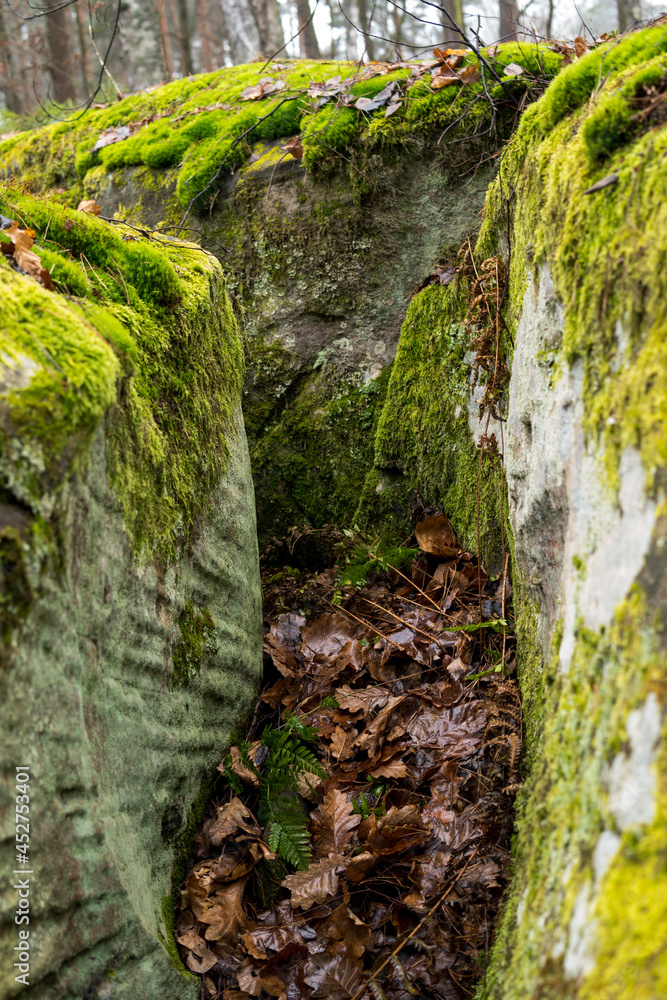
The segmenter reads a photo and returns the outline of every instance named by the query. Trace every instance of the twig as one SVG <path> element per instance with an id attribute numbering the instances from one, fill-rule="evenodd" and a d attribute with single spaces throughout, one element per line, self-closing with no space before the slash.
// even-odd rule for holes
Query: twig
<path id="1" fill-rule="evenodd" d="M 103 61 L 94 38 L 92 27 L 92 17 L 89 17 L 89 32 L 93 48 L 100 64 L 102 71 L 105 72 L 112 84 L 116 92 L 117 100 L 123 100 L 124 96 L 107 66 L 106 57 Z"/>
<path id="2" fill-rule="evenodd" d="M 393 958 L 397 956 L 403 948 L 418 932 L 424 925 L 427 920 L 431 920 L 434 915 L 444 902 L 451 891 L 462 876 L 479 850 L 479 846 L 476 847 L 464 866 L 450 885 L 445 891 L 432 909 L 419 923 L 396 947 L 383 963 L 371 974 L 362 987 L 361 986 L 349 1000 L 358 1000 L 365 993 L 369 983 L 377 979 L 378 975 L 383 971 Z"/>
<path id="3" fill-rule="evenodd" d="M 390 616 L 408 628 L 420 634 L 425 637 L 430 641 L 435 641 L 444 651 L 446 648 L 439 639 L 435 636 L 406 621 L 402 618 L 389 610 L 374 602 L 366 598 L 361 597 L 362 600 L 377 608 L 384 613 Z"/>

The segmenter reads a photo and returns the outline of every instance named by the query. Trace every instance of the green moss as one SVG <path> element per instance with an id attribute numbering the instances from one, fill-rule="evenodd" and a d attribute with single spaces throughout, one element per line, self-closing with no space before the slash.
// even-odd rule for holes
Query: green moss
<path id="1" fill-rule="evenodd" d="M 609 43 L 569 67 L 552 83 L 542 99 L 527 110 L 503 160 L 500 175 L 490 191 L 480 246 L 489 253 L 502 241 L 507 222 L 507 194 L 513 192 L 511 203 L 513 238 L 510 304 L 515 317 L 520 314 L 528 274 L 547 264 L 561 301 L 565 304 L 563 338 L 555 365 L 583 363 L 584 379 L 585 431 L 589 440 L 604 446 L 610 484 L 616 485 L 620 455 L 630 444 L 640 450 L 650 492 L 655 490 L 667 457 L 667 393 L 660 375 L 667 360 L 665 303 L 667 299 L 667 171 L 664 166 L 667 149 L 667 132 L 654 126 L 651 114 L 639 121 L 636 99 L 648 85 L 662 86 L 667 73 L 667 37 L 661 28 L 643 30 L 619 42 Z M 583 192 L 600 178 L 615 173 L 617 182 L 590 196 Z"/>
<path id="2" fill-rule="evenodd" d="M 193 199 L 201 210 L 209 206 L 220 185 L 214 180 L 221 169 L 229 174 L 245 162 L 253 142 L 283 138 L 302 132 L 304 139 L 304 161 L 309 168 L 335 160 L 340 167 L 340 152 L 356 140 L 398 144 L 414 142 L 415 129 L 424 133 L 441 124 L 454 121 L 482 89 L 480 82 L 455 95 L 450 87 L 422 99 L 424 86 L 414 87 L 406 111 L 385 119 L 383 110 L 375 117 L 354 109 L 329 106 L 316 112 L 305 92 L 310 83 L 339 75 L 346 79 L 358 71 L 355 63 L 294 61 L 273 77 L 285 81 L 284 91 L 257 101 L 240 101 L 242 90 L 257 84 L 262 75 L 261 65 L 251 64 L 172 83 L 147 93 L 134 95 L 113 106 L 0 143 L 0 164 L 5 175 L 12 172 L 38 189 L 70 185 L 59 198 L 72 206 L 82 191 L 76 180 L 101 165 L 108 171 L 143 165 L 161 169 L 179 167 L 177 194 L 180 206 L 188 206 Z M 512 45 L 501 48 L 495 59 L 500 69 L 511 60 L 552 75 L 559 70 L 561 57 L 545 49 Z M 391 81 L 408 78 L 409 70 L 403 69 L 384 76 L 353 84 L 353 96 L 374 96 Z M 92 152 L 96 140 L 104 129 L 144 122 L 129 138 Z M 480 110 L 473 102 L 469 113 L 477 117 Z M 525 81 L 510 85 L 523 90 Z"/>
<path id="3" fill-rule="evenodd" d="M 181 637 L 172 654 L 173 670 L 170 680 L 171 687 L 187 687 L 205 665 L 209 657 L 213 656 L 218 649 L 215 641 L 216 631 L 215 625 L 209 611 L 205 608 L 196 610 L 191 601 L 186 601 L 178 620 Z"/>
<path id="4" fill-rule="evenodd" d="M 258 529 L 261 546 L 281 527 L 307 522 L 318 527 L 325 523 L 352 524 L 367 469 L 372 461 L 374 439 L 378 416 L 384 400 L 389 374 L 387 369 L 376 379 L 360 386 L 340 384 L 328 385 L 327 379 L 315 374 L 297 379 L 298 393 L 288 408 L 283 409 L 279 381 L 274 381 L 275 368 L 270 375 L 276 409 L 271 417 L 267 412 L 270 393 L 259 392 L 257 405 L 247 406 L 252 465 L 257 493 L 271 501 L 258 507 Z"/>
<path id="5" fill-rule="evenodd" d="M 498 463 L 478 452 L 469 429 L 468 398 L 470 376 L 469 335 L 461 323 L 466 309 L 468 285 L 464 278 L 459 287 L 432 285 L 413 298 L 402 331 L 386 402 L 380 417 L 375 445 L 375 474 L 367 481 L 359 517 L 362 526 L 375 521 L 381 513 L 386 518 L 395 504 L 406 518 L 405 498 L 416 486 L 425 502 L 442 504 L 465 548 L 481 552 L 490 565 L 497 564 L 501 549 L 501 509 L 504 502 L 504 486 Z"/>
<path id="6" fill-rule="evenodd" d="M 596 905 L 590 948 L 595 968 L 580 987 L 565 978 L 562 964 L 575 898 L 592 875 L 594 849 L 601 832 L 615 827 L 604 792 L 610 762 L 625 745 L 627 717 L 663 679 L 664 661 L 656 640 L 653 617 L 639 588 L 618 610 L 612 627 L 595 634 L 579 625 L 573 658 L 567 675 L 555 676 L 546 694 L 541 752 L 519 797 L 513 886 L 495 942 L 485 985 L 480 990 L 480 997 L 522 1000 L 528 996 L 551 998 L 608 996 L 646 1000 L 663 994 L 667 932 L 664 918 L 667 889 L 664 813 L 648 827 L 637 826 L 623 835 L 620 849 L 603 881 Z"/>
<path id="7" fill-rule="evenodd" d="M 106 429 L 108 470 L 136 553 L 159 551 L 169 558 L 188 543 L 226 464 L 228 436 L 243 377 L 243 362 L 237 328 L 217 261 L 189 243 L 159 242 L 6 187 L 0 193 L 0 210 L 34 229 L 43 264 L 52 267 L 56 292 L 49 292 L 0 260 L 0 277 L 5 315 L 2 344 L 4 367 L 26 373 L 23 386 L 4 393 L 9 408 L 1 461 L 7 490 L 36 515 L 51 516 L 54 499 L 69 474 L 83 469 L 93 435 L 102 424 Z"/>

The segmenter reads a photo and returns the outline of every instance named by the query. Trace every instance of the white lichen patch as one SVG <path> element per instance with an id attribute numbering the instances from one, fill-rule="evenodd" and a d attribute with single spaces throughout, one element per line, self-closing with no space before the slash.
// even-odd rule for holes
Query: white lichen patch
<path id="1" fill-rule="evenodd" d="M 621 831 L 638 824 L 648 824 L 654 819 L 655 811 L 656 777 L 654 767 L 662 726 L 662 714 L 655 694 L 651 692 L 642 706 L 629 714 L 626 726 L 629 752 L 622 751 L 616 755 L 609 770 L 608 782 L 609 792 L 609 807 Z"/>

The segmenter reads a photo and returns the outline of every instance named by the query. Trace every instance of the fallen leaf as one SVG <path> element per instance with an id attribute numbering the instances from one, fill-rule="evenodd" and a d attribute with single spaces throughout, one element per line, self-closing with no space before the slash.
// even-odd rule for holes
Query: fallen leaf
<path id="1" fill-rule="evenodd" d="M 231 759 L 231 769 L 242 781 L 255 787 L 259 787 L 259 775 L 244 764 L 241 755 L 239 747 L 234 746 L 230 748 L 229 755 Z M 261 745 L 261 741 L 257 740 L 250 747 L 248 751 L 248 757 L 254 764 L 255 756 Z M 221 763 L 217 766 L 217 770 L 224 773 L 226 756 Z"/>
<path id="2" fill-rule="evenodd" d="M 351 842 L 355 831 L 361 821 L 361 815 L 353 813 L 353 806 L 346 793 L 334 788 L 327 791 L 321 804 L 311 813 L 313 838 L 315 848 L 320 857 L 328 857 L 335 854 L 342 854 Z"/>
<path id="3" fill-rule="evenodd" d="M 613 173 L 606 176 L 588 188 L 583 193 L 584 195 L 588 195 L 604 189 L 617 183 L 619 178 L 617 173 Z"/>
<path id="4" fill-rule="evenodd" d="M 300 160 L 303 156 L 303 147 L 299 137 L 295 136 L 289 140 L 283 147 L 284 150 L 289 153 L 295 158 Z"/>
<path id="5" fill-rule="evenodd" d="M 280 884 L 291 892 L 291 906 L 295 909 L 299 907 L 306 909 L 314 904 L 320 904 L 336 894 L 338 887 L 338 874 L 345 866 L 345 862 L 342 856 L 335 854 L 330 857 L 311 864 L 306 871 L 298 872 L 288 876 Z"/>
<path id="6" fill-rule="evenodd" d="M 458 65 L 463 61 L 467 54 L 467 50 L 463 49 L 448 48 L 444 49 L 437 47 L 433 49 L 433 55 L 436 60 L 443 62 L 447 62 L 450 66 L 454 67 Z"/>
<path id="7" fill-rule="evenodd" d="M 194 871 L 188 878 L 187 885 L 191 909 L 199 922 L 209 925 L 205 933 L 206 940 L 215 941 L 228 939 L 235 940 L 241 930 L 246 928 L 247 921 L 242 904 L 244 891 L 248 876 L 236 882 L 221 887 L 209 895 L 199 882 Z"/>
<path id="8" fill-rule="evenodd" d="M 80 202 L 77 207 L 77 210 L 91 215 L 99 216 L 101 211 L 99 205 L 92 199 L 87 199 Z"/>
<path id="9" fill-rule="evenodd" d="M 330 942 L 342 941 L 345 945 L 347 952 L 356 959 L 363 956 L 370 939 L 371 927 L 355 915 L 344 902 L 332 912 L 330 917 L 321 927 L 321 935 Z"/>
<path id="10" fill-rule="evenodd" d="M 379 859 L 377 855 L 371 851 L 364 851 L 357 855 L 349 862 L 345 872 L 345 876 L 349 881 L 357 883 L 362 881 L 366 876 L 377 864 Z"/>
<path id="11" fill-rule="evenodd" d="M 315 955 L 307 963 L 305 973 L 305 981 L 314 991 L 314 997 L 327 997 L 333 1000 L 348 1000 L 358 991 L 362 984 L 361 967 L 361 962 L 345 951 L 341 954 Z"/>
<path id="12" fill-rule="evenodd" d="M 459 77 L 463 83 L 470 86 L 478 82 L 480 78 L 480 72 L 478 66 L 472 64 L 462 68 L 459 72 Z"/>
<path id="13" fill-rule="evenodd" d="M 583 37 L 577 36 L 574 40 L 574 49 L 576 57 L 579 58 L 585 54 L 587 50 L 587 45 Z"/>
<path id="14" fill-rule="evenodd" d="M 100 135 L 91 150 L 94 152 L 109 145 L 129 138 L 131 134 L 131 128 L 127 126 L 119 126 L 105 129 Z"/>
<path id="15" fill-rule="evenodd" d="M 415 527 L 415 534 L 419 546 L 421 550 L 443 558 L 450 558 L 457 555 L 461 551 L 454 531 L 448 519 L 444 514 L 428 516 Z"/>
<path id="16" fill-rule="evenodd" d="M 461 84 L 461 77 L 453 70 L 445 64 L 439 69 L 435 71 L 432 77 L 431 86 L 435 89 L 441 89 L 447 86 L 457 84 Z"/>
<path id="17" fill-rule="evenodd" d="M 217 815 L 211 822 L 208 828 L 209 839 L 214 846 L 218 846 L 227 838 L 240 829 L 253 835 L 260 836 L 261 830 L 249 809 L 243 803 L 238 797 L 234 797 L 230 802 L 218 807 Z"/>
<path id="18" fill-rule="evenodd" d="M 186 957 L 186 965 L 194 973 L 201 975 L 209 971 L 217 962 L 217 956 L 209 949 L 200 937 L 196 944 L 188 953 Z"/>
<path id="19" fill-rule="evenodd" d="M 525 72 L 525 68 L 515 63 L 510 63 L 505 67 L 503 71 L 505 75 L 512 77 L 517 77 L 523 75 Z"/>
<path id="20" fill-rule="evenodd" d="M 369 112 L 376 110 L 380 105 L 373 99 L 365 97 L 360 97 L 355 101 L 354 106 L 359 110 Z"/>
<path id="21" fill-rule="evenodd" d="M 378 820 L 377 828 L 368 838 L 368 845 L 376 854 L 383 855 L 394 854 L 407 848 L 423 842 L 428 838 L 431 826 L 423 820 L 416 803 L 406 806 L 398 807 L 394 806 L 390 808 L 386 814 Z"/>

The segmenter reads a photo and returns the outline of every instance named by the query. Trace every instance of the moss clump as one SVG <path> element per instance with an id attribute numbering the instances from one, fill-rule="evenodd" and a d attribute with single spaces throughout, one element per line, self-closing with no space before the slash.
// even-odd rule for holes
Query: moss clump
<path id="1" fill-rule="evenodd" d="M 187 687 L 205 665 L 209 657 L 213 656 L 217 650 L 215 625 L 209 611 L 205 608 L 196 610 L 192 602 L 187 600 L 178 620 L 181 635 L 178 643 L 172 652 L 173 670 L 170 680 L 171 687 Z"/>
<path id="2" fill-rule="evenodd" d="M 468 280 L 445 289 L 435 284 L 416 295 L 409 308 L 402 331 L 385 404 L 379 420 L 375 444 L 375 469 L 366 484 L 359 515 L 362 527 L 383 517 L 392 519 L 392 508 L 402 509 L 404 519 L 406 498 L 415 486 L 426 502 L 442 504 L 465 548 L 480 552 L 489 563 L 496 565 L 501 549 L 501 512 L 504 501 L 504 484 L 497 461 L 481 456 L 473 441 L 469 425 L 468 402 L 471 366 L 468 330 L 461 324 L 467 309 Z"/>
<path id="3" fill-rule="evenodd" d="M 43 264 L 52 266 L 56 292 L 49 292 L 0 261 L 6 320 L 2 334 L 5 367 L 27 372 L 24 385 L 5 394 L 8 410 L 2 465 L 8 490 L 36 514 L 49 514 L 63 481 L 63 462 L 68 455 L 75 472 L 85 458 L 93 434 L 104 419 L 106 427 L 108 468 L 136 552 L 159 550 L 168 557 L 189 542 L 227 460 L 227 441 L 244 373 L 240 341 L 217 261 L 190 243 L 151 240 L 123 226 L 116 227 L 6 187 L 0 193 L 0 211 L 35 230 Z"/>
<path id="4" fill-rule="evenodd" d="M 513 239 L 510 300 L 515 318 L 520 312 L 528 274 L 547 264 L 565 309 L 563 337 L 558 354 L 569 365 L 583 363 L 585 428 L 589 440 L 604 446 L 610 483 L 617 484 L 619 458 L 628 445 L 640 449 L 650 492 L 658 488 L 667 460 L 667 394 L 661 374 L 667 361 L 667 268 L 667 171 L 664 166 L 667 149 L 667 131 L 655 128 L 650 114 L 640 119 L 637 101 L 649 86 L 661 86 L 667 75 L 667 37 L 660 27 L 607 44 L 566 69 L 551 85 L 542 99 L 526 111 L 502 162 L 500 174 L 490 190 L 481 244 L 490 253 L 504 240 L 509 192 Z M 594 194 L 583 193 L 595 182 L 614 173 L 617 181 Z"/>
<path id="5" fill-rule="evenodd" d="M 55 124 L 31 134 L 23 134 L 0 144 L 0 159 L 5 175 L 12 171 L 38 188 L 68 185 L 70 190 L 59 196 L 67 204 L 81 192 L 76 180 L 101 165 L 109 172 L 126 167 L 179 168 L 177 186 L 178 202 L 185 207 L 195 200 L 199 208 L 208 207 L 220 187 L 215 176 L 222 171 L 231 173 L 247 160 L 253 142 L 283 138 L 303 132 L 305 163 L 311 168 L 332 159 L 359 136 L 400 144 L 417 130 L 428 131 L 459 116 L 475 95 L 482 92 L 481 82 L 455 94 L 452 87 L 435 93 L 421 83 L 411 90 L 406 112 L 385 120 L 381 111 L 377 118 L 352 108 L 326 107 L 318 111 L 306 92 L 310 82 L 326 80 L 336 75 L 349 79 L 359 71 L 355 63 L 296 61 L 279 71 L 265 70 L 255 63 L 168 84 L 148 93 L 134 95 L 111 107 L 90 112 L 83 118 Z M 559 70 L 561 57 L 545 49 L 533 50 L 513 45 L 500 48 L 495 60 L 499 70 L 513 60 L 552 76 Z M 392 81 L 405 80 L 411 72 L 404 68 L 377 78 L 355 82 L 350 90 L 355 97 L 372 97 Z M 240 95 L 248 86 L 255 86 L 267 71 L 284 82 L 284 90 L 256 101 L 240 100 Z M 102 130 L 130 124 L 136 128 L 130 137 L 92 152 Z M 526 86 L 525 81 L 510 85 L 520 91 Z"/>

